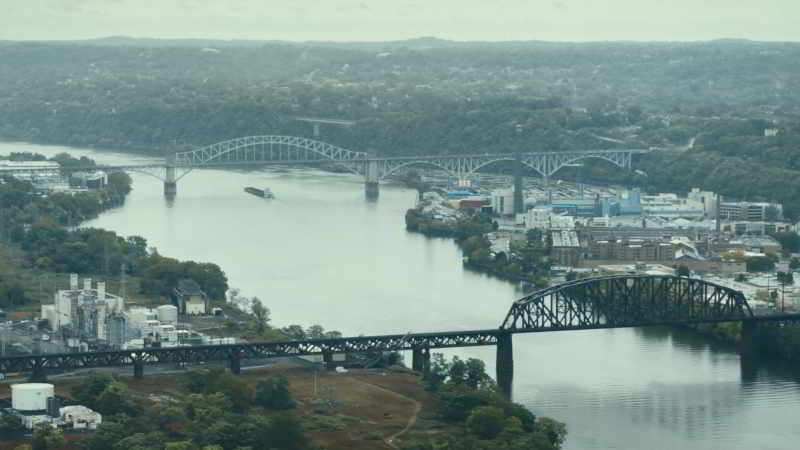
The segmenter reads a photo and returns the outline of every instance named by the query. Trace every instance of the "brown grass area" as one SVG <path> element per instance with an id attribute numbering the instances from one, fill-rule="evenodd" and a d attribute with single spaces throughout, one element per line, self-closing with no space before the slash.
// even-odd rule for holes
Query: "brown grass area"
<path id="1" fill-rule="evenodd" d="M 291 392 L 298 405 L 294 411 L 308 428 L 307 433 L 315 447 L 332 450 L 337 449 L 371 450 L 392 448 L 380 439 L 393 435 L 405 428 L 415 411 L 415 400 L 423 405 L 421 415 L 431 415 L 435 407 L 431 395 L 425 391 L 419 376 L 411 373 L 390 372 L 383 376 L 377 373 L 357 370 L 344 374 L 320 371 L 317 375 L 317 395 L 315 396 L 314 372 L 306 367 L 290 365 L 281 365 L 262 369 L 243 371 L 241 377 L 249 385 L 253 387 L 261 380 L 272 375 L 283 374 L 289 379 Z M 132 391 L 145 395 L 152 394 L 180 395 L 182 374 L 146 375 L 144 379 L 138 380 L 127 377 L 123 379 Z M 82 380 L 78 378 L 64 379 L 52 379 L 57 394 L 69 397 L 70 390 Z M 331 398 L 337 406 L 330 408 L 319 405 L 315 406 L 313 401 L 323 396 Z M 0 398 L 10 398 L 10 386 L 7 384 L 0 384 Z M 15 448 L 7 443 L 0 442 L 0 449 Z M 334 429 L 324 425 L 332 423 L 343 429 Z"/>

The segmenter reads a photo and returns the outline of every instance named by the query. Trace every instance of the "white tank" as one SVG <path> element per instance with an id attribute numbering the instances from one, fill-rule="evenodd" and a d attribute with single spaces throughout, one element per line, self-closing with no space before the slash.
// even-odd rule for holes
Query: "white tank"
<path id="1" fill-rule="evenodd" d="M 177 307 L 173 305 L 162 305 L 157 307 L 158 319 L 160 322 L 168 324 L 176 324 L 178 315 L 177 311 Z"/>
<path id="2" fill-rule="evenodd" d="M 22 384 L 15 384 L 11 386 L 12 396 L 12 408 L 19 411 L 30 411 L 45 410 L 47 406 L 47 399 L 54 396 L 54 385 L 45 383 L 24 383 Z"/>

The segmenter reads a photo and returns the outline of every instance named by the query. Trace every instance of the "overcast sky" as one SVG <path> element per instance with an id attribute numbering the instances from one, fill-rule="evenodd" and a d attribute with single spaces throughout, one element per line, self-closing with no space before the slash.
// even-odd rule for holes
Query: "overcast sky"
<path id="1" fill-rule="evenodd" d="M 43 40 L 82 39 L 118 35 L 139 37 L 286 40 L 382 41 L 428 36 L 459 40 L 534 40 L 578 41 L 617 40 L 703 40 L 721 38 L 744 38 L 758 40 L 800 41 L 800 0 L 0 0 L 0 40 Z"/>

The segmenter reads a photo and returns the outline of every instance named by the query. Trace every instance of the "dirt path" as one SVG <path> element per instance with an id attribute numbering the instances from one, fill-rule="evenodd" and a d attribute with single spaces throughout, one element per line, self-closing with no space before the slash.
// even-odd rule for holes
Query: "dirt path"
<path id="1" fill-rule="evenodd" d="M 395 439 L 405 433 L 415 425 L 420 411 L 421 411 L 422 406 L 420 402 L 412 398 L 390 390 L 378 385 L 353 377 L 353 379 L 357 381 L 395 396 L 412 402 L 414 406 L 414 410 L 405 427 L 398 432 L 384 439 L 385 443 L 392 448 L 397 449 L 398 447 L 393 442 Z"/>

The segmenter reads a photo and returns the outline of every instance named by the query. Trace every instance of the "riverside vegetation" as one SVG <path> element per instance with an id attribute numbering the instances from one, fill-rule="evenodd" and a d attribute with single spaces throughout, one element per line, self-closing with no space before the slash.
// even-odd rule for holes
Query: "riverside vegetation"
<path id="1" fill-rule="evenodd" d="M 371 409 L 385 409 L 388 398 L 367 408 L 353 408 L 306 394 L 309 370 L 286 367 L 248 372 L 235 376 L 223 369 L 198 370 L 179 375 L 153 375 L 144 380 L 124 380 L 109 374 L 99 373 L 78 381 L 65 381 L 67 400 L 86 405 L 103 414 L 103 422 L 94 434 L 63 433 L 48 427 L 36 427 L 29 445 L 25 443 L 20 422 L 6 413 L 0 414 L 0 434 L 5 444 L 17 445 L 16 450 L 273 450 L 354 448 L 361 449 L 389 448 L 381 441 L 394 433 L 390 427 L 378 423 L 370 414 Z M 423 418 L 425 425 L 413 427 L 393 442 L 393 447 L 408 450 L 557 450 L 566 438 L 565 425 L 549 418 L 535 416 L 523 406 L 506 401 L 498 394 L 481 361 L 475 359 L 446 361 L 441 354 L 434 354 L 426 390 L 417 376 L 406 372 L 391 372 L 385 377 L 370 375 L 321 375 L 320 383 L 337 383 L 341 399 L 361 402 L 366 390 L 372 396 L 390 389 L 400 390 L 423 405 L 420 411 L 405 411 Z M 354 384 L 347 389 L 347 377 L 357 377 Z M 369 380 L 388 384 L 384 387 L 375 386 Z"/>

